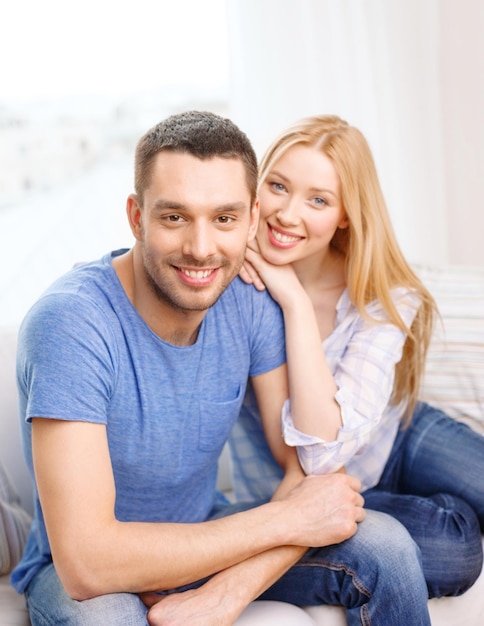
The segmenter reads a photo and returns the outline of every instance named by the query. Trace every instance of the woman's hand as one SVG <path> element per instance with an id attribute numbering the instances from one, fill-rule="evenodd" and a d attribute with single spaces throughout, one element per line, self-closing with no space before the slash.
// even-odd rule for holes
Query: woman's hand
<path id="1" fill-rule="evenodd" d="M 247 258 L 247 250 L 246 252 L 246 258 L 243 265 L 239 271 L 239 276 L 245 283 L 249 284 L 253 284 L 255 288 L 262 292 L 266 287 L 264 282 L 256 269 L 252 264 Z M 256 250 L 258 253 L 258 246 L 256 242 L 250 242 L 249 246 L 253 245 L 253 250 Z M 262 259 L 261 255 L 258 256 Z"/>
<path id="2" fill-rule="evenodd" d="M 266 288 L 270 291 L 271 295 L 279 304 L 284 309 L 285 306 L 290 306 L 294 301 L 295 295 L 299 292 L 303 292 L 303 288 L 297 277 L 295 272 L 290 264 L 282 265 L 274 265 L 266 261 L 261 255 L 257 242 L 252 241 L 246 251 L 246 259 L 243 268 L 240 273 L 241 278 L 247 283 L 251 283 L 259 290 Z"/>

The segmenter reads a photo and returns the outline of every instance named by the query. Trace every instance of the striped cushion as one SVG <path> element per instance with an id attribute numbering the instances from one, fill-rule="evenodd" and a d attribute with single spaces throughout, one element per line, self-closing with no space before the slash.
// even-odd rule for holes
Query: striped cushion
<path id="1" fill-rule="evenodd" d="M 432 267 L 420 265 L 413 267 L 437 302 L 443 320 L 437 322 L 429 350 L 421 397 L 426 401 L 440 408 L 453 417 L 467 423 L 479 432 L 484 433 L 484 268 L 475 267 L 449 266 Z"/>

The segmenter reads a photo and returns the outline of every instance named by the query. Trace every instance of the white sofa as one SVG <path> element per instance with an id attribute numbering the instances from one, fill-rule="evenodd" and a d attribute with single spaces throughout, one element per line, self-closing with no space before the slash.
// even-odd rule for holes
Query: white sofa
<path id="1" fill-rule="evenodd" d="M 463 417 L 475 429 L 484 435 L 484 268 L 441 268 L 417 267 L 418 271 L 437 299 L 441 310 L 444 328 L 437 327 L 429 355 L 423 391 L 424 398 L 440 406 L 457 419 Z M 31 512 L 31 499 L 30 482 L 22 457 L 17 416 L 17 402 L 14 375 L 16 328 L 0 328 L 0 461 L 12 478 L 23 508 Z M 342 607 L 317 607 L 301 608 L 278 602 L 253 602 L 237 621 L 237 626 L 296 626 L 300 625 L 345 626 L 346 622 Z M 481 626 L 484 622 L 484 571 L 473 587 L 461 597 L 434 599 L 429 601 L 432 624 L 436 626 Z M 0 576 L 0 625 L 5 626 L 29 626 L 29 621 L 23 597 L 17 595 L 9 583 L 8 573 Z M 5 536 L 0 526 L 0 570 L 10 568 L 5 563 L 5 547 L 1 543 Z M 221 481 L 224 486 L 229 486 L 227 458 L 221 462 Z"/>

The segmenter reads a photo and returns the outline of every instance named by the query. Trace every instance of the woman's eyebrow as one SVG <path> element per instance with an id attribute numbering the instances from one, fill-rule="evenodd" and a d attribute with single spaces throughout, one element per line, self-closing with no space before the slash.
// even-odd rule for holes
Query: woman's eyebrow
<path id="1" fill-rule="evenodd" d="M 335 197 L 339 197 L 338 193 L 335 191 L 331 189 L 325 188 L 319 188 L 313 187 L 309 189 L 310 192 L 318 194 L 330 194 L 334 196 Z"/>

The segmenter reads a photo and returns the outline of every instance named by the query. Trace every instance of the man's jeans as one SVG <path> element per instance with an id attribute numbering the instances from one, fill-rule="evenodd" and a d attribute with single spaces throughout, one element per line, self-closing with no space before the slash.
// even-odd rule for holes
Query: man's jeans
<path id="1" fill-rule="evenodd" d="M 400 523 L 383 513 L 369 511 L 366 521 L 362 522 L 356 535 L 340 545 L 321 549 L 311 549 L 304 558 L 264 594 L 263 598 L 282 600 L 296 604 L 344 604 L 347 608 L 348 625 L 410 626 L 430 626 L 427 608 L 427 591 L 418 548 Z M 26 595 L 33 626 L 51 626 L 62 624 L 81 626 L 146 626 L 146 611 L 137 596 L 128 594 L 112 594 L 81 602 L 71 600 L 66 594 L 52 565 L 46 565 L 34 578 L 28 588 Z"/>
<path id="2" fill-rule="evenodd" d="M 261 598 L 285 601 L 300 605 L 339 604 L 346 606 L 348 626 L 422 626 L 430 624 L 427 606 L 428 595 L 460 594 L 473 583 L 482 568 L 481 529 L 484 523 L 484 438 L 428 406 L 419 404 L 410 427 L 400 431 L 379 485 L 365 494 L 368 518 L 360 524 L 356 535 L 341 544 L 311 550 L 274 585 L 263 594 Z M 109 625 L 146 626 L 146 612 L 136 595 L 114 594 L 82 602 L 68 599 L 51 565 L 43 568 L 32 581 L 26 593 L 33 626 L 64 624 L 83 626 Z M 225 512 L 229 513 L 244 508 L 239 505 Z"/>

